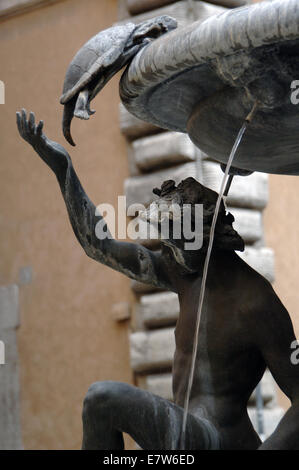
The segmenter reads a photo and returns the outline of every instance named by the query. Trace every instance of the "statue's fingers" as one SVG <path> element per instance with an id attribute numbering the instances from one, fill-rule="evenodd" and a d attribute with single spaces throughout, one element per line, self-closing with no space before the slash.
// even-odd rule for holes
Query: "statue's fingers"
<path id="1" fill-rule="evenodd" d="M 31 131 L 33 133 L 35 130 L 35 116 L 33 112 L 30 112 L 29 116 L 28 125 L 29 131 Z"/>
<path id="2" fill-rule="evenodd" d="M 18 130 L 21 136 L 23 136 L 23 131 L 21 119 L 21 115 L 20 112 L 17 112 L 16 114 L 16 118 Z"/>
<path id="3" fill-rule="evenodd" d="M 20 119 L 21 133 L 23 138 L 25 139 L 27 138 L 26 123 L 26 110 L 24 109 L 22 109 L 20 113 Z"/>
<path id="4" fill-rule="evenodd" d="M 36 133 L 37 135 L 41 135 L 44 123 L 43 120 L 40 120 L 38 126 L 37 124 Z"/>
<path id="5" fill-rule="evenodd" d="M 27 117 L 26 110 L 23 108 L 22 107 L 21 114 L 21 121 L 24 135 L 28 134 L 28 128 Z"/>

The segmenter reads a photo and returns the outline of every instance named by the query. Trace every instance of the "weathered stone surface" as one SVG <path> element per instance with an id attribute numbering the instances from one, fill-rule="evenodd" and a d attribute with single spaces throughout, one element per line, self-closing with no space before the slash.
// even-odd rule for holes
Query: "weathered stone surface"
<path id="1" fill-rule="evenodd" d="M 126 110 L 126 108 L 120 102 L 119 109 L 119 115 L 120 127 L 121 131 L 126 137 L 130 139 L 134 139 L 142 136 L 152 134 L 158 132 L 160 128 L 152 124 L 142 120 L 134 116 Z"/>
<path id="2" fill-rule="evenodd" d="M 264 408 L 263 411 L 264 433 L 264 437 L 267 438 L 272 434 L 282 418 L 286 412 L 281 408 L 277 406 L 270 409 Z M 257 411 L 255 407 L 248 407 L 248 413 L 254 427 L 257 432 Z"/>
<path id="3" fill-rule="evenodd" d="M 166 399 L 171 400 L 173 399 L 172 388 L 172 377 L 171 373 L 165 373 L 161 374 L 155 374 L 147 375 L 144 382 L 144 388 L 149 391 Z"/>
<path id="4" fill-rule="evenodd" d="M 17 285 L 11 285 L 7 286 L 0 286 L 0 331 L 7 329 L 13 329 L 19 327 L 19 293 Z"/>
<path id="5" fill-rule="evenodd" d="M 125 193 L 127 200 L 127 206 L 128 206 L 137 202 L 146 205 L 148 205 L 155 197 L 152 192 L 153 188 L 161 186 L 162 182 L 168 179 L 173 179 L 177 184 L 182 180 L 190 176 L 197 178 L 197 171 L 195 163 L 186 163 L 173 168 L 161 170 L 150 174 L 132 177 L 125 180 Z"/>
<path id="6" fill-rule="evenodd" d="M 137 14 L 167 5 L 175 2 L 175 0 L 127 0 L 127 7 L 129 12 L 133 15 Z M 231 8 L 242 6 L 246 4 L 248 0 L 207 0 L 206 3 L 210 3 L 226 7 Z"/>
<path id="7" fill-rule="evenodd" d="M 270 406 L 270 405 L 274 407 L 276 402 L 276 393 L 274 380 L 269 370 L 267 369 L 261 381 L 261 391 L 263 399 L 265 405 Z M 256 392 L 254 391 L 249 400 L 249 405 L 251 406 L 255 404 L 256 400 Z"/>
<path id="8" fill-rule="evenodd" d="M 202 162 L 198 161 L 185 163 L 184 164 L 157 171 L 153 173 L 134 176 L 126 179 L 124 186 L 128 205 L 138 202 L 145 205 L 149 204 L 155 197 L 151 190 L 155 187 L 159 187 L 164 180 L 171 179 L 175 180 L 177 184 L 185 178 L 192 176 L 203 184 L 218 192 L 221 184 L 221 170 L 219 164 L 204 159 Z M 268 200 L 268 186 L 267 175 L 255 173 L 251 176 L 245 177 L 235 177 L 227 200 L 228 205 L 238 207 L 256 208 L 260 210 L 264 208 Z M 185 154 L 187 154 L 187 147 L 185 147 Z M 191 156 L 191 147 L 188 154 Z"/>
<path id="9" fill-rule="evenodd" d="M 247 247 L 243 253 L 239 252 L 238 251 L 238 255 L 254 269 L 266 278 L 270 283 L 274 282 L 275 277 L 274 254 L 273 250 L 266 247 L 262 247 L 257 249 L 252 247 Z"/>
<path id="10" fill-rule="evenodd" d="M 237 208 L 233 208 L 229 207 L 228 210 L 233 214 L 235 218 L 235 222 L 233 224 L 234 229 L 240 234 L 246 243 L 251 244 L 258 241 L 262 239 L 263 233 L 262 216 L 261 212 L 253 210 Z"/>
<path id="11" fill-rule="evenodd" d="M 262 209 L 268 204 L 268 174 L 255 172 L 252 175 L 244 177 L 240 176 L 235 176 L 231 185 L 227 201 L 228 205 L 239 207 Z M 219 164 L 215 162 L 204 160 L 202 163 L 202 174 L 201 181 L 204 185 L 217 192 L 219 191 L 224 174 L 221 169 Z"/>
<path id="12" fill-rule="evenodd" d="M 122 301 L 124 302 L 119 302 L 112 305 L 111 313 L 116 322 L 120 322 L 124 321 L 129 320 L 131 315 L 131 310 L 130 305 L 128 302 Z"/>
<path id="13" fill-rule="evenodd" d="M 178 23 L 178 27 L 183 27 L 195 21 L 199 21 L 200 22 L 204 21 L 211 16 L 212 16 L 223 12 L 227 10 L 221 6 L 215 5 L 210 3 L 206 3 L 202 1 L 198 2 L 193 2 L 187 6 L 185 1 L 181 0 L 163 7 L 130 17 L 130 21 L 136 24 L 151 18 L 162 15 L 167 15 L 175 18 Z M 127 23 L 128 19 L 125 20 Z M 120 24 L 124 22 L 123 20 Z"/>
<path id="14" fill-rule="evenodd" d="M 137 294 L 142 294 L 147 293 L 160 291 L 161 290 L 156 287 L 148 284 L 142 283 L 138 281 L 132 280 L 131 283 L 131 287 L 133 291 Z"/>
<path id="15" fill-rule="evenodd" d="M 19 324 L 19 319 L 18 288 L 15 284 L 10 286 L 0 287 L 0 340 L 4 345 L 5 359 L 5 363 L 0 365 L 0 450 L 7 450 L 22 449 L 20 422 L 19 395 L 18 360 L 18 356 L 16 336 L 16 329 Z"/>
<path id="16" fill-rule="evenodd" d="M 141 171 L 148 171 L 158 167 L 164 167 L 173 165 L 181 162 L 194 161 L 196 157 L 195 147 L 187 135 L 182 133 L 168 132 L 164 132 L 157 135 L 135 140 L 132 144 L 133 157 L 136 165 Z"/>
<path id="17" fill-rule="evenodd" d="M 145 295 L 140 298 L 140 302 L 138 306 L 137 314 L 141 317 L 141 320 L 146 327 L 155 327 L 168 325 L 173 323 L 177 320 L 180 308 L 177 294 L 170 292 L 163 292 L 150 295 Z"/>
<path id="18" fill-rule="evenodd" d="M 249 3 L 248 0 L 207 0 L 208 3 L 210 3 L 223 6 L 229 8 L 237 8 L 248 4 Z"/>
<path id="19" fill-rule="evenodd" d="M 7 450 L 22 449 L 21 435 L 20 414 L 20 393 L 19 386 L 18 363 L 18 355 L 16 337 L 16 332 L 12 329 L 5 330 L 0 330 L 0 340 L 4 342 L 5 348 L 5 364 L 0 366 L 0 450 Z"/>
<path id="20" fill-rule="evenodd" d="M 170 367 L 172 363 L 175 348 L 174 333 L 174 328 L 166 328 L 153 331 L 143 332 L 135 332 L 130 335 L 130 343 L 131 365 L 135 372 L 141 372 L 155 370 L 162 368 Z"/>
<path id="21" fill-rule="evenodd" d="M 133 15 L 139 14 L 144 12 L 158 8 L 175 2 L 177 0 L 126 0 L 127 6 L 128 11 Z"/>

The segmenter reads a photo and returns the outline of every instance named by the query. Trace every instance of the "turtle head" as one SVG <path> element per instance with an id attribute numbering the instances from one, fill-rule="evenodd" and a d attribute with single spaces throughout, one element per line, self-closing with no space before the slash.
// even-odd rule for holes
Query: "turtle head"
<path id="1" fill-rule="evenodd" d="M 173 18 L 167 15 L 163 15 L 143 22 L 137 25 L 134 31 L 132 36 L 132 40 L 133 44 L 139 44 L 146 43 L 153 39 L 155 39 L 164 34 L 176 28 L 177 26 L 177 21 Z"/>

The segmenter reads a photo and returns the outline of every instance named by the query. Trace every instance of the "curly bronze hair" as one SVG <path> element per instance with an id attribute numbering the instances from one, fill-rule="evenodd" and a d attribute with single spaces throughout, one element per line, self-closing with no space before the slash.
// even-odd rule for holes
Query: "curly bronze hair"
<path id="1" fill-rule="evenodd" d="M 177 186 L 174 180 L 168 180 L 162 183 L 161 188 L 153 188 L 154 194 L 158 195 L 160 200 L 170 203 L 174 202 L 182 207 L 185 203 L 191 205 L 191 216 L 195 216 L 194 208 L 196 204 L 203 204 L 203 248 L 206 248 L 209 240 L 210 229 L 213 217 L 218 196 L 216 192 L 204 186 L 192 177 L 189 177 L 180 182 Z M 215 230 L 214 247 L 218 249 L 244 251 L 244 241 L 232 226 L 235 219 L 231 213 L 227 213 L 223 201 L 221 203 Z"/>

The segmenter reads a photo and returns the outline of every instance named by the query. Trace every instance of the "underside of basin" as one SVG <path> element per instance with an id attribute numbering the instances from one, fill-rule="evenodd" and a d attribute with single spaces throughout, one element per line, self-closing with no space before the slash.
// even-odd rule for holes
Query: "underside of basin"
<path id="1" fill-rule="evenodd" d="M 299 105 L 296 106 L 295 81 L 299 79 L 299 2 L 295 0 L 276 0 L 238 9 L 210 18 L 203 23 L 194 23 L 188 27 L 176 30 L 154 41 L 136 56 L 122 77 L 120 85 L 120 93 L 123 103 L 132 114 L 163 128 L 188 133 L 193 142 L 213 159 L 226 163 L 237 133 L 256 101 L 258 108 L 235 157 L 234 166 L 248 170 L 272 173 L 298 175 L 299 171 Z"/>

